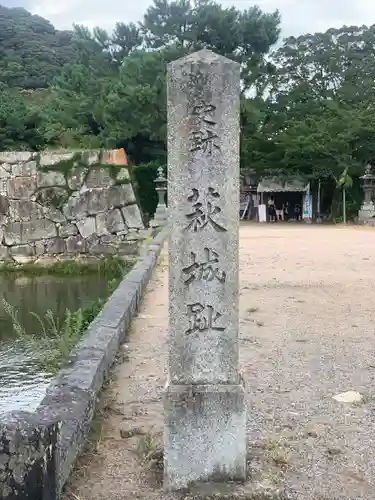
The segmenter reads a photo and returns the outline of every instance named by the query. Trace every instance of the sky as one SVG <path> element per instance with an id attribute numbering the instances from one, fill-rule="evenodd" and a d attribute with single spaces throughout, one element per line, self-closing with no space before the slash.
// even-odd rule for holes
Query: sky
<path id="1" fill-rule="evenodd" d="M 303 33 L 320 31 L 324 31 L 331 27 L 340 27 L 344 25 L 370 25 L 375 24 L 375 3 L 370 0 L 217 0 L 225 6 L 234 6 L 244 9 L 257 4 L 262 10 L 271 12 L 278 8 L 282 17 L 282 37 L 289 36 L 297 36 Z M 49 19 L 58 29 L 71 29 L 72 23 L 83 24 L 91 28 L 97 26 L 111 30 L 117 21 L 126 22 L 136 22 L 141 20 L 143 14 L 152 1 L 150 0 L 0 0 L 1 4 L 10 7 L 24 7 L 33 13 Z"/>

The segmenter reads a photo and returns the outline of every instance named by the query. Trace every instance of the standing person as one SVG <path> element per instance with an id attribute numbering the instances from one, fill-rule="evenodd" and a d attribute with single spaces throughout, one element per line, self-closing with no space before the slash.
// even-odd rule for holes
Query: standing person
<path id="1" fill-rule="evenodd" d="M 289 203 L 287 200 L 284 206 L 284 220 L 287 221 L 289 220 L 289 212 L 290 208 Z"/>
<path id="2" fill-rule="evenodd" d="M 302 216 L 301 218 L 301 205 L 298 203 L 295 204 L 295 210 L 294 208 L 295 213 L 295 217 L 297 221 L 301 220 Z"/>
<path id="3" fill-rule="evenodd" d="M 270 222 L 274 222 L 276 217 L 276 213 L 275 204 L 274 198 L 271 196 L 268 200 L 267 205 L 268 203 L 268 210 L 269 220 Z"/>
<path id="4" fill-rule="evenodd" d="M 284 204 L 278 200 L 277 200 L 275 204 L 276 218 L 277 221 L 284 220 Z"/>

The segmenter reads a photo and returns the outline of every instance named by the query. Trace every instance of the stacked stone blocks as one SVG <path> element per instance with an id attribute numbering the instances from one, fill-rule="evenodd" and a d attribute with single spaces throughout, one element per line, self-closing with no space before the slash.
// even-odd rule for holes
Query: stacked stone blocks
<path id="1" fill-rule="evenodd" d="M 147 236 L 131 183 L 127 165 L 109 165 L 111 154 L 106 151 L 91 151 L 87 152 L 0 153 L 0 261 L 12 260 L 17 263 L 35 262 L 50 257 L 69 256 L 81 254 L 100 255 L 117 254 L 122 256 L 138 252 L 138 242 Z"/>

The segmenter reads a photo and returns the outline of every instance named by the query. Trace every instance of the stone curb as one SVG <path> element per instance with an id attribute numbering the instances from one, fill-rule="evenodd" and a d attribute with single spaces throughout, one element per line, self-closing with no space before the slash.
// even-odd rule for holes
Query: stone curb
<path id="1" fill-rule="evenodd" d="M 70 356 L 66 365 L 58 373 L 49 386 L 45 396 L 35 413 L 20 412 L 11 414 L 5 423 L 0 423 L 0 499 L 5 500 L 27 500 L 55 500 L 59 497 L 77 458 L 82 453 L 89 431 L 99 393 L 115 360 L 120 345 L 124 342 L 133 316 L 138 309 L 168 232 L 165 227 L 149 244 L 144 255 L 124 278 L 85 333 L 81 340 Z"/>

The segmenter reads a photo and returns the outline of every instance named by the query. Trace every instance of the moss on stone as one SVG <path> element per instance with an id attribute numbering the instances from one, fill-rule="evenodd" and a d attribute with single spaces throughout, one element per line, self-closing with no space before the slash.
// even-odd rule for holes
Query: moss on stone
<path id="1" fill-rule="evenodd" d="M 92 151 L 75 151 L 69 159 L 62 159 L 54 164 L 40 166 L 41 156 L 39 153 L 33 158 L 37 163 L 37 168 L 39 172 L 59 172 L 63 174 L 66 182 L 65 186 L 51 186 L 38 188 L 36 192 L 37 200 L 40 204 L 53 207 L 60 210 L 74 192 L 79 190 L 81 186 L 74 189 L 70 187 L 71 176 L 80 168 L 85 170 L 82 182 L 83 185 L 86 181 L 88 176 L 92 170 L 101 169 L 106 169 L 114 185 L 122 185 L 131 183 L 131 177 L 122 179 L 118 179 L 119 174 L 123 168 L 129 169 L 128 165 L 119 165 L 115 164 L 101 163 L 103 156 L 103 151 L 98 152 Z M 98 161 L 94 163 L 90 163 L 90 155 L 93 153 L 98 153 Z M 55 154 L 60 153 L 65 154 L 69 151 L 56 151 Z"/>
<path id="2" fill-rule="evenodd" d="M 87 159 L 85 163 L 84 152 L 77 152 L 72 155 L 72 157 L 68 159 L 63 159 L 53 164 L 40 166 L 40 155 L 39 157 L 39 161 L 37 161 L 37 167 L 39 171 L 45 171 L 49 172 L 52 171 L 59 172 L 63 173 L 66 178 L 74 167 L 80 166 L 87 167 Z"/>
<path id="3" fill-rule="evenodd" d="M 117 177 L 123 168 L 128 168 L 128 165 L 119 165 L 115 164 L 101 163 L 101 153 L 98 162 L 89 164 L 89 152 L 75 152 L 71 158 L 67 159 L 63 159 L 51 165 L 40 165 L 40 155 L 36 158 L 38 171 L 44 172 L 54 171 L 63 173 L 67 181 L 73 169 L 80 168 L 88 168 L 85 179 L 91 169 L 108 169 L 109 174 L 116 184 L 126 184 L 131 182 L 130 179 L 117 179 Z"/>
<path id="4" fill-rule="evenodd" d="M 52 186 L 48 187 L 39 188 L 36 192 L 36 201 L 40 204 L 47 207 L 52 207 L 61 210 L 63 206 L 67 201 L 69 197 L 73 192 L 68 186 L 63 187 L 61 186 Z"/>

